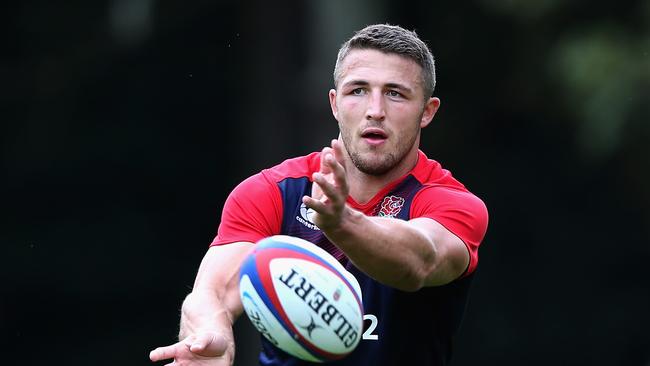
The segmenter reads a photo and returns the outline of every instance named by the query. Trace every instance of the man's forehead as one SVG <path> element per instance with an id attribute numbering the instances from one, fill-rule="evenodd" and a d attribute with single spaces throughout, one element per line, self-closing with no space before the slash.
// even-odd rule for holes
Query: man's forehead
<path id="1" fill-rule="evenodd" d="M 418 63 L 408 57 L 393 53 L 389 53 L 371 49 L 355 49 L 350 51 L 343 61 L 341 67 L 340 82 L 349 77 L 355 78 L 360 77 L 385 77 L 399 79 L 394 81 L 408 82 L 420 85 L 422 80 L 422 69 Z"/>

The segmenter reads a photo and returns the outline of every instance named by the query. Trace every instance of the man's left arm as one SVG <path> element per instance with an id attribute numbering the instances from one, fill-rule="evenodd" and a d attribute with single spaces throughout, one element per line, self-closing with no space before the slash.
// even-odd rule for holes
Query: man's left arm
<path id="1" fill-rule="evenodd" d="M 381 283 L 406 291 L 415 291 L 423 287 L 442 285 L 450 282 L 462 275 L 469 264 L 469 256 L 468 249 L 462 241 L 439 223 L 429 218 L 418 218 L 407 221 L 391 218 L 367 216 L 345 205 L 339 227 L 321 228 L 328 238 L 340 248 L 356 266 Z"/>
<path id="2" fill-rule="evenodd" d="M 322 155 L 324 169 L 314 174 L 313 179 L 322 191 L 322 197 L 304 197 L 303 202 L 317 212 L 314 218 L 315 223 L 333 243 L 337 245 L 357 267 L 381 283 L 406 291 L 415 291 L 423 287 L 444 285 L 460 277 L 467 269 L 470 262 L 469 248 L 460 238 L 434 219 L 425 217 L 420 217 L 407 221 L 391 218 L 367 216 L 353 209 L 346 204 L 348 189 L 343 168 L 334 156 L 337 144 L 333 142 L 333 149 L 325 148 Z"/>

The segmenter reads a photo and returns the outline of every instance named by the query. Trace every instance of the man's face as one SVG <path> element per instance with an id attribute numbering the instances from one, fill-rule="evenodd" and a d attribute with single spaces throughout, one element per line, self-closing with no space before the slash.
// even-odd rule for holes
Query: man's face
<path id="1" fill-rule="evenodd" d="M 370 49 L 351 50 L 340 66 L 342 70 L 337 89 L 330 91 L 330 101 L 334 115 L 338 122 L 344 146 L 355 166 L 364 173 L 375 176 L 384 174 L 399 165 L 409 153 L 416 154 L 419 143 L 420 129 L 429 123 L 438 107 L 440 101 L 436 98 L 425 98 L 421 80 L 421 67 L 413 60 L 394 54 L 389 54 Z"/>

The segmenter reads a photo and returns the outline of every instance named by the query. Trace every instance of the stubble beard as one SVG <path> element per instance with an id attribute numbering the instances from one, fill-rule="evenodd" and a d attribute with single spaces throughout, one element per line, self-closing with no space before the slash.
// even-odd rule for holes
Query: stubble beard
<path id="1" fill-rule="evenodd" d="M 418 133 L 413 134 L 411 138 L 400 136 L 397 141 L 396 147 L 394 150 L 381 155 L 378 159 L 372 157 L 368 158 L 364 158 L 363 154 L 356 150 L 352 144 L 350 135 L 346 133 L 341 133 L 344 146 L 352 162 L 358 170 L 365 174 L 373 176 L 381 176 L 387 173 L 397 166 L 404 159 L 411 149 L 417 137 Z"/>

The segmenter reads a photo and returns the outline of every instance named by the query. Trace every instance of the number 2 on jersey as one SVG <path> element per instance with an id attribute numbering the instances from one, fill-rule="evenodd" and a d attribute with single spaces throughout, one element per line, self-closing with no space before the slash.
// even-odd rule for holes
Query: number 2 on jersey
<path id="1" fill-rule="evenodd" d="M 377 327 L 378 321 L 377 317 L 375 315 L 371 314 L 364 314 L 363 318 L 364 322 L 366 320 L 370 320 L 370 323 L 371 322 L 369 326 L 364 332 L 362 336 L 363 341 L 364 340 L 378 340 L 378 335 L 376 334 L 372 334 L 372 333 L 375 329 Z"/>

